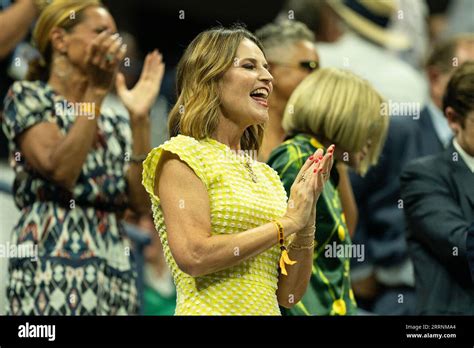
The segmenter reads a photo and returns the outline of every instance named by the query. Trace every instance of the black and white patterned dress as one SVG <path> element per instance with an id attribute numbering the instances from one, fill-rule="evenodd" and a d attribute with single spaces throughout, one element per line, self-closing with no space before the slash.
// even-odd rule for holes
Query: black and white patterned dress
<path id="1" fill-rule="evenodd" d="M 132 314 L 137 312 L 136 278 L 129 244 L 119 219 L 127 206 L 127 182 L 125 176 L 128 167 L 127 160 L 131 150 L 131 134 L 128 117 L 116 114 L 111 110 L 102 110 L 98 123 L 98 140 L 87 156 L 76 184 L 72 191 L 65 190 L 43 177 L 31 167 L 21 153 L 17 141 L 19 135 L 29 128 L 42 122 L 54 122 L 65 136 L 77 117 L 70 109 L 64 109 L 64 98 L 56 94 L 46 82 L 15 82 L 6 96 L 2 127 L 9 140 L 9 148 L 12 155 L 12 165 L 15 171 L 14 193 L 15 203 L 21 211 L 21 216 L 12 233 L 11 245 L 37 245 L 37 257 L 15 257 L 9 259 L 9 279 L 7 289 L 8 304 L 7 313 L 15 315 L 99 315 Z"/>

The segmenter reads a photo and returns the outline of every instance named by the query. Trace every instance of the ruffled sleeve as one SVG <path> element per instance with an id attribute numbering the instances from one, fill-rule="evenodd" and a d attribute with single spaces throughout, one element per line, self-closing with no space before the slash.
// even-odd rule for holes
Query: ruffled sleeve
<path id="1" fill-rule="evenodd" d="M 191 168 L 208 189 L 209 185 L 209 180 L 205 170 L 205 167 L 202 156 L 202 145 L 194 138 L 182 135 L 178 135 L 165 142 L 165 143 L 151 150 L 144 162 L 143 161 L 142 183 L 151 198 L 159 202 L 159 198 L 154 193 L 154 187 L 156 169 L 164 150 L 176 155 Z"/>

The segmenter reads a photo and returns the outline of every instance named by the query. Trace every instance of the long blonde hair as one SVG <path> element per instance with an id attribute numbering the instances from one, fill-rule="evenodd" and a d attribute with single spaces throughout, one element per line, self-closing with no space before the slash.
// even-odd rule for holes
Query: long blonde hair
<path id="1" fill-rule="evenodd" d="M 103 7 L 100 0 L 54 0 L 49 4 L 43 8 L 35 26 L 32 37 L 33 43 L 36 47 L 41 55 L 41 57 L 30 62 L 27 77 L 28 80 L 41 80 L 46 81 L 49 77 L 53 52 L 52 51 L 50 36 L 52 30 L 57 27 L 62 28 L 68 31 L 83 21 L 83 11 L 90 7 Z"/>
<path id="2" fill-rule="evenodd" d="M 220 27 L 207 30 L 199 34 L 190 44 L 185 51 L 177 67 L 177 101 L 170 112 L 168 125 L 170 137 L 181 134 L 200 139 L 210 137 L 217 127 L 219 120 L 220 95 L 219 82 L 223 75 L 233 65 L 237 50 L 242 40 L 248 39 L 255 43 L 263 52 L 263 47 L 257 38 L 243 27 L 236 26 L 232 28 L 224 28 Z M 253 125 L 246 129 L 241 140 L 241 149 L 246 150 L 258 150 L 263 138 L 263 125 Z"/>
<path id="3" fill-rule="evenodd" d="M 362 175 L 366 173 L 369 167 L 376 164 L 385 140 L 389 122 L 388 117 L 381 114 L 381 107 L 384 100 L 376 90 L 365 80 L 348 71 L 334 68 L 323 68 L 312 73 L 301 82 L 290 97 L 286 107 L 282 123 L 284 129 L 289 135 L 301 132 L 321 136 L 335 143 L 348 151 L 355 152 L 361 151 L 369 139 L 373 142 L 368 152 L 357 171 Z"/>

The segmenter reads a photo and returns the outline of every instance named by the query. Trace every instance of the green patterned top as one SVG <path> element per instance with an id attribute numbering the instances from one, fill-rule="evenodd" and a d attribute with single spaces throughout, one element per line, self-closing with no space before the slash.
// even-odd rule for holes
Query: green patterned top
<path id="1" fill-rule="evenodd" d="M 312 274 L 308 288 L 302 300 L 289 310 L 285 310 L 285 315 L 338 315 L 355 314 L 357 307 L 351 287 L 349 269 L 350 271 L 350 261 L 341 250 L 347 250 L 352 243 L 348 231 L 337 188 L 339 177 L 334 164 L 330 179 L 325 186 L 321 196 L 318 201 L 317 208 L 315 247 Z M 290 189 L 300 169 L 308 158 L 319 148 L 325 149 L 315 138 L 305 134 L 299 134 L 286 141 L 274 150 L 269 159 L 268 164 L 278 172 L 285 189 L 289 195 Z"/>

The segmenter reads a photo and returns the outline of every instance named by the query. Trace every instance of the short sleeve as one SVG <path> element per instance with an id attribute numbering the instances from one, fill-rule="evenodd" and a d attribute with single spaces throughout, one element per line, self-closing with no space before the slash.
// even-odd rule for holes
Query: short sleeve
<path id="1" fill-rule="evenodd" d="M 18 81 L 13 84 L 8 93 L 4 101 L 4 112 L 2 126 L 4 132 L 9 141 L 13 141 L 19 135 L 29 128 L 41 122 L 54 122 L 53 101 L 47 89 L 40 82 Z"/>
<path id="2" fill-rule="evenodd" d="M 165 142 L 165 143 L 151 150 L 144 162 L 143 161 L 142 183 L 149 195 L 154 199 L 159 202 L 159 198 L 154 193 L 154 186 L 156 169 L 164 150 L 176 155 L 191 168 L 208 189 L 209 185 L 209 182 L 203 161 L 203 146 L 194 138 L 182 135 L 178 135 Z"/>

